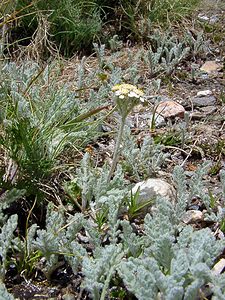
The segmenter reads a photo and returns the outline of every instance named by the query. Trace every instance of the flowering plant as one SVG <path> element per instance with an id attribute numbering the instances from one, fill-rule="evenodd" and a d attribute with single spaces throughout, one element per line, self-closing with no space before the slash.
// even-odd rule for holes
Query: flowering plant
<path id="1" fill-rule="evenodd" d="M 111 178 L 116 167 L 117 162 L 119 154 L 119 149 L 122 137 L 124 127 L 126 118 L 135 106 L 143 102 L 144 102 L 144 95 L 143 91 L 137 88 L 137 87 L 130 84 L 118 84 L 114 86 L 113 85 L 112 90 L 116 105 L 121 117 L 120 125 L 115 148 L 113 158 L 112 165 L 109 173 L 108 180 L 108 182 Z"/>
<path id="2" fill-rule="evenodd" d="M 114 96 L 116 104 L 117 104 L 117 108 L 121 116 L 121 117 L 125 119 L 135 106 L 142 102 L 144 102 L 144 95 L 143 91 L 137 88 L 137 87 L 130 84 L 118 84 L 112 87 L 112 92 L 114 92 Z"/>

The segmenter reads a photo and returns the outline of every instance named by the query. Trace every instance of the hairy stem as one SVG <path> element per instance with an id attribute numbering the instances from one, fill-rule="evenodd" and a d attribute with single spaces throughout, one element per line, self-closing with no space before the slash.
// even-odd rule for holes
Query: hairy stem
<path id="1" fill-rule="evenodd" d="M 104 284 L 101 295 L 100 300 L 102 300 L 106 299 L 106 295 L 110 282 L 111 279 L 115 269 L 115 266 L 112 266 L 109 271 Z"/>
<path id="2" fill-rule="evenodd" d="M 107 182 L 109 182 L 111 178 L 112 177 L 116 167 L 118 161 L 119 155 L 119 150 L 122 138 L 123 131 L 125 123 L 125 117 L 121 117 L 120 125 L 118 134 L 115 148 L 113 158 L 112 164 L 110 169 L 108 177 Z"/>

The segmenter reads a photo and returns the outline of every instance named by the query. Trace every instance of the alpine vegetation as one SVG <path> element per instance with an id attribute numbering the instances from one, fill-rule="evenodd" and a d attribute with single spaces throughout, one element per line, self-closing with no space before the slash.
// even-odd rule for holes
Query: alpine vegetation
<path id="1" fill-rule="evenodd" d="M 0 44 L 0 271 L 0 300 L 27 299 L 84 299 L 103 300 L 107 299 L 174 300 L 225 300 L 225 196 L 223 95 L 218 97 L 222 83 L 222 56 L 218 45 L 208 48 L 208 35 L 202 34 L 202 28 L 207 28 L 213 35 L 218 29 L 219 16 L 207 21 L 184 19 L 182 25 L 178 22 L 198 0 L 188 1 L 135 1 L 119 0 L 110 6 L 106 0 L 80 1 L 33 1 L 27 6 L 24 0 L 4 0 L 0 5 Z M 17 43 L 13 42 L 14 29 L 28 28 L 33 38 L 23 41 L 23 34 Z M 60 48 L 57 52 L 72 57 L 75 51 L 95 51 L 92 55 L 81 58 L 79 53 L 68 61 L 56 56 L 56 43 Z M 160 31 L 159 19 L 166 23 L 176 22 L 176 27 Z M 200 90 L 202 82 L 211 86 L 211 90 Z M 9 55 L 22 55 L 23 62 L 13 56 L 13 63 Z M 164 100 L 169 104 L 160 111 L 159 107 Z M 203 60 L 210 68 L 202 67 Z M 177 110 L 177 106 L 182 107 L 182 114 Z M 40 64 L 31 60 L 35 56 Z M 187 30 L 189 23 L 193 28 Z"/>
<path id="2" fill-rule="evenodd" d="M 10 66 L 5 67 L 4 75 L 8 78 L 7 87 L 8 94 L 4 94 L 8 104 L 2 114 L 2 127 L 4 131 L 2 146 L 7 147 L 7 155 L 16 165 L 19 171 L 9 173 L 9 179 L 2 183 L 0 210 L 0 280 L 4 282 L 10 265 L 15 266 L 17 272 L 29 279 L 38 270 L 50 283 L 55 272 L 65 266 L 69 267 L 73 275 L 82 274 L 83 279 L 80 287 L 91 299 L 100 300 L 116 297 L 134 296 L 138 299 L 199 299 L 203 294 L 205 298 L 221 299 L 225 296 L 224 285 L 224 274 L 217 274 L 214 270 L 216 264 L 219 260 L 225 246 L 225 238 L 217 238 L 212 227 L 198 229 L 184 223 L 184 217 L 194 197 L 198 197 L 204 208 L 204 222 L 212 222 L 224 228 L 224 207 L 216 208 L 212 196 L 206 188 L 205 178 L 209 171 L 210 165 L 207 161 L 190 177 L 181 166 L 175 166 L 172 177 L 173 184 L 176 189 L 176 199 L 170 200 L 158 197 L 149 200 L 147 205 L 152 205 L 152 209 L 143 212 L 136 201 L 140 194 L 131 195 L 132 183 L 126 179 L 127 173 L 135 182 L 157 175 L 167 158 L 162 145 L 155 144 L 152 137 L 146 137 L 139 147 L 135 138 L 125 126 L 125 120 L 135 106 L 145 101 L 144 92 L 131 84 L 118 84 L 113 86 L 112 93 L 120 119 L 120 125 L 111 165 L 106 161 L 101 165 L 97 164 L 91 153 L 84 153 L 78 165 L 68 177 L 64 176 L 63 191 L 65 195 L 63 201 L 37 202 L 37 197 L 30 203 L 23 233 L 16 230 L 21 222 L 20 215 L 9 213 L 13 205 L 32 195 L 33 189 L 25 184 L 32 178 L 37 187 L 48 186 L 47 176 L 56 166 L 61 153 L 76 141 L 81 150 L 83 134 L 88 132 L 90 124 L 85 120 L 93 117 L 97 110 L 93 114 L 91 109 L 79 113 L 79 100 L 75 101 L 73 96 L 65 90 L 56 91 L 49 87 L 46 93 L 46 102 L 42 105 L 44 114 L 40 114 L 41 92 L 38 87 L 30 83 L 25 73 L 21 84 L 15 74 L 22 71 L 12 65 L 15 70 L 14 78 L 9 78 Z M 40 204 L 45 216 L 44 226 L 30 220 L 34 217 L 33 210 Z M 224 202 L 225 176 L 221 171 L 222 192 L 219 198 Z M 13 299 L 2 283 L 0 290 L 6 299 Z M 5 91 L 5 86 L 1 85 L 1 93 Z M 43 84 L 45 79 L 38 76 Z M 50 165 L 43 162 L 50 161 Z M 31 96 L 33 101 L 29 102 Z"/>
<path id="3" fill-rule="evenodd" d="M 86 214 L 81 213 L 67 214 L 63 207 L 56 208 L 52 203 L 48 205 L 45 229 L 39 229 L 34 225 L 28 228 L 26 238 L 25 249 L 19 236 L 15 237 L 15 229 L 17 225 L 17 215 L 11 216 L 1 228 L 0 238 L 1 242 L 0 254 L 1 258 L 1 278 L 4 279 L 9 259 L 7 254 L 11 251 L 23 253 L 28 256 L 35 255 L 38 262 L 43 257 L 41 269 L 49 281 L 53 272 L 63 264 L 62 256 L 75 274 L 81 271 L 84 277 L 82 287 L 92 299 L 102 299 L 110 298 L 116 288 L 116 282 L 122 280 L 125 289 L 129 295 L 134 295 L 139 299 L 192 299 L 198 299 L 202 294 L 206 296 L 212 295 L 214 300 L 224 298 L 223 275 L 215 273 L 214 267 L 225 246 L 225 240 L 216 238 L 212 230 L 205 228 L 196 231 L 192 226 L 183 224 L 182 217 L 186 211 L 187 205 L 194 193 L 201 191 L 202 182 L 201 175 L 205 170 L 205 166 L 190 181 L 198 179 L 200 190 L 192 191 L 188 188 L 185 172 L 180 168 L 174 169 L 174 182 L 177 188 L 177 199 L 175 205 L 167 199 L 157 198 L 154 204 L 154 210 L 145 216 L 141 235 L 135 231 L 135 224 L 121 219 L 120 215 L 125 195 L 119 188 L 122 178 L 118 181 L 118 174 L 108 183 L 106 175 L 105 181 L 100 173 L 97 178 L 92 176 L 96 170 L 88 163 L 85 168 L 91 189 L 87 194 L 87 186 L 77 180 L 78 187 L 89 196 L 88 201 L 91 208 L 91 218 L 87 218 Z M 102 222 L 102 226 L 98 226 L 96 219 L 100 211 L 104 212 L 104 218 Z M 86 239 L 86 246 L 81 240 Z M 96 205 L 92 202 L 97 199 Z M 83 239 L 79 239 L 82 234 Z M 99 178 L 103 179 L 100 183 Z"/>

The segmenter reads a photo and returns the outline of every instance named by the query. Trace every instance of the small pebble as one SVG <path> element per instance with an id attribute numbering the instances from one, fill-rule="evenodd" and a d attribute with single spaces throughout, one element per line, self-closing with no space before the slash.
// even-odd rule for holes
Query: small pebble
<path id="1" fill-rule="evenodd" d="M 212 91 L 210 90 L 203 90 L 198 92 L 197 93 L 198 98 L 199 97 L 212 95 Z"/>

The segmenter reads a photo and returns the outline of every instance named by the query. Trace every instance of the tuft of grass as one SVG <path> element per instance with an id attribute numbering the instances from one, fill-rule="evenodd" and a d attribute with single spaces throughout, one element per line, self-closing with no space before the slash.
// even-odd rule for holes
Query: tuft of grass
<path id="1" fill-rule="evenodd" d="M 167 133 L 160 135 L 155 135 L 154 138 L 154 142 L 157 144 L 162 144 L 166 146 L 177 146 L 181 144 L 181 137 L 180 133 L 174 132 L 167 132 Z"/>
<path id="2" fill-rule="evenodd" d="M 27 7 L 23 13 L 22 20 L 21 18 L 20 26 L 16 28 L 17 35 L 21 35 L 19 39 L 28 38 L 28 43 L 37 30 L 40 16 L 43 16 L 50 23 L 49 36 L 50 41 L 56 44 L 61 53 L 65 56 L 71 56 L 77 51 L 82 51 L 85 49 L 90 49 L 94 40 L 97 40 L 102 28 L 101 10 L 95 1 L 84 1 L 80 0 L 74 1 L 70 0 L 62 1 L 64 0 L 54 1 L 52 0 L 48 1 L 40 0 L 35 2 L 32 6 L 28 7 L 27 5 L 29 1 L 25 0 L 19 0 L 16 9 L 20 10 Z"/>
<path id="3" fill-rule="evenodd" d="M 56 1 L 52 0 L 47 1 L 41 0 L 37 1 L 21 0 L 12 3 L 10 0 L 5 0 L 6 6 L 0 4 L 0 11 L 3 16 L 9 14 L 9 19 L 12 26 L 8 33 L 9 39 L 6 43 L 21 46 L 33 45 L 32 41 L 39 39 L 47 49 L 46 52 L 51 54 L 51 47 L 48 45 L 55 45 L 65 57 L 69 57 L 73 55 L 77 52 L 87 53 L 91 51 L 93 42 L 100 42 L 108 43 L 114 36 L 118 36 L 119 40 L 127 41 L 128 39 L 137 42 L 147 41 L 151 35 L 152 30 L 156 24 L 170 26 L 172 22 L 179 21 L 191 13 L 202 0 L 195 0 L 188 1 L 180 0 L 141 0 L 137 1 L 123 0 L 116 0 L 110 3 L 104 0 L 92 0 L 87 1 L 81 0 L 60 0 Z M 43 19 L 46 26 L 45 30 L 40 30 Z M 44 59 L 47 55 L 44 51 Z"/>
<path id="4" fill-rule="evenodd" d="M 154 203 L 154 199 L 149 199 L 149 200 L 142 203 L 139 201 L 138 201 L 140 193 L 140 189 L 139 187 L 135 193 L 133 193 L 131 189 L 131 191 L 129 196 L 126 200 L 126 204 L 128 211 L 127 211 L 129 219 L 130 220 L 132 220 L 140 215 L 147 206 Z"/>
<path id="5" fill-rule="evenodd" d="M 166 24 L 181 20 L 184 17 L 189 16 L 192 11 L 201 3 L 201 0 L 192 0 L 188 1 L 184 0 L 151 0 L 150 3 L 149 15 L 148 16 L 152 22 L 158 22 L 156 23 Z"/>
<path id="6" fill-rule="evenodd" d="M 32 192 L 37 188 L 39 183 L 44 181 L 51 177 L 58 168 L 64 168 L 58 161 L 66 149 L 75 152 L 82 148 L 96 133 L 95 129 L 97 121 L 90 121 L 90 119 L 104 108 L 89 109 L 87 104 L 85 108 L 81 106 L 77 95 L 66 88 L 57 88 L 53 79 L 50 80 L 52 73 L 48 69 L 40 69 L 36 64 L 30 64 L 29 67 L 24 65 L 16 67 L 14 63 L 6 66 L 1 70 L 4 80 L 0 81 L 0 92 L 1 96 L 0 103 L 1 110 L 0 121 L 0 128 L 1 132 L 0 145 L 5 152 L 6 161 L 11 161 L 16 174 L 8 176 L 9 180 L 2 182 L 3 188 L 7 188 L 16 181 L 16 184 Z"/>

